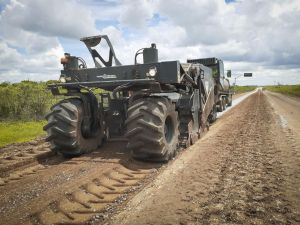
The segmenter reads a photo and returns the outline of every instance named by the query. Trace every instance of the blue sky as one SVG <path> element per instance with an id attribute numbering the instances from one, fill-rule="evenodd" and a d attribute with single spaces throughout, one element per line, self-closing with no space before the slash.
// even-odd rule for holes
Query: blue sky
<path id="1" fill-rule="evenodd" d="M 110 37 L 119 59 L 125 64 L 131 64 L 136 50 L 155 42 L 159 50 L 159 60 L 178 60 L 185 62 L 187 58 L 212 57 L 218 57 L 224 60 L 226 69 L 232 69 L 234 75 L 239 75 L 245 72 L 254 72 L 254 78 L 239 78 L 240 85 L 255 84 L 260 85 L 280 83 L 287 84 L 300 83 L 300 48 L 298 43 L 300 39 L 300 2 L 296 0 L 255 0 L 251 1 L 241 0 L 183 0 L 179 1 L 167 0 L 105 0 L 101 1 L 93 0 L 13 0 L 0 0 L 0 82 L 6 81 L 17 82 L 23 79 L 42 80 L 57 79 L 61 68 L 59 60 L 65 51 L 86 59 L 89 66 L 93 66 L 91 58 L 83 43 L 79 41 L 79 37 L 102 34 L 106 34 Z"/>

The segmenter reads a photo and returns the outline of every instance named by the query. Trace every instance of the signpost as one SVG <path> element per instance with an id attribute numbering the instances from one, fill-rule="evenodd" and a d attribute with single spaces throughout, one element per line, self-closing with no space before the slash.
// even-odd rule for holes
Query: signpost
<path id="1" fill-rule="evenodd" d="M 244 73 L 244 77 L 252 77 L 252 73 Z"/>
<path id="2" fill-rule="evenodd" d="M 234 78 L 233 90 L 235 90 L 236 82 L 237 78 L 242 77 L 242 76 L 245 77 L 251 77 L 254 75 L 251 73 L 246 73 L 239 75 L 235 77 Z M 229 77 L 230 78 L 232 74 L 231 74 L 231 70 L 229 70 L 230 72 L 228 73 L 227 71 L 227 77 Z"/>

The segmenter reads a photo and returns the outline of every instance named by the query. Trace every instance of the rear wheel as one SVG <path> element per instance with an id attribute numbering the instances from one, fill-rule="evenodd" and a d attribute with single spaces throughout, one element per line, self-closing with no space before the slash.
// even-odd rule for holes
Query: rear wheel
<path id="1" fill-rule="evenodd" d="M 227 105 L 228 107 L 232 106 L 232 95 L 229 95 L 228 98 L 228 104 Z"/>
<path id="2" fill-rule="evenodd" d="M 225 106 L 227 106 L 226 101 L 226 97 L 223 97 L 222 100 L 223 104 L 222 102 L 223 108 L 222 112 L 223 111 L 226 110 L 227 107 Z"/>
<path id="3" fill-rule="evenodd" d="M 224 101 L 222 97 L 221 96 L 218 102 L 217 111 L 218 112 L 220 112 L 224 111 Z"/>
<path id="4" fill-rule="evenodd" d="M 67 157 L 77 156 L 94 150 L 102 144 L 103 136 L 104 136 L 103 127 L 99 124 L 98 128 L 92 131 L 92 137 L 84 137 L 82 131 L 83 109 L 83 104 L 81 100 L 77 98 L 71 98 L 69 99 L 63 100 L 51 108 L 51 112 L 46 115 L 46 119 L 48 120 L 48 124 L 44 126 L 44 130 L 47 131 L 48 136 L 47 136 L 46 140 L 50 142 L 50 147 L 52 151 L 60 153 Z"/>
<path id="5" fill-rule="evenodd" d="M 175 109 L 175 105 L 168 99 L 163 97 L 149 97 L 138 99 L 131 103 L 128 109 L 128 118 L 126 121 L 127 131 L 125 136 L 128 138 L 128 143 L 127 147 L 131 150 L 132 156 L 137 159 L 153 161 L 167 161 L 173 157 L 176 153 L 178 145 L 178 137 L 179 133 L 178 128 L 178 114 Z"/>

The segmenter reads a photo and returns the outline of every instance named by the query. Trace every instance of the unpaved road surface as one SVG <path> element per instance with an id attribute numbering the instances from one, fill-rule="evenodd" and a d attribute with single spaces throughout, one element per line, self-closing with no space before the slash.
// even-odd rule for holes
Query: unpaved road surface
<path id="1" fill-rule="evenodd" d="M 270 102 L 272 107 L 275 109 L 275 113 L 278 115 L 281 122 L 282 126 L 287 128 L 287 129 L 291 130 L 291 133 L 296 133 L 299 137 L 300 135 L 300 97 L 290 96 L 283 95 L 278 93 L 274 93 L 266 91 L 265 93 L 269 102 Z"/>
<path id="2" fill-rule="evenodd" d="M 207 135 L 184 153 L 156 178 L 154 182 L 134 197 L 120 214 L 112 218 L 111 224 L 230 224 L 300 224 L 300 160 L 299 137 L 286 132 L 287 127 L 282 127 L 281 122 L 263 93 L 259 91 L 244 101 L 230 112 L 226 114 L 213 125 Z"/>
<path id="3" fill-rule="evenodd" d="M 286 100 L 280 101 L 270 93 L 264 94 L 259 90 L 219 118 L 204 137 L 187 150 L 180 152 L 175 159 L 166 165 L 138 162 L 130 159 L 125 147 L 125 142 L 106 143 L 99 151 L 72 159 L 65 159 L 50 152 L 47 144 L 41 140 L 27 144 L 14 145 L 0 149 L 0 224 L 160 224 L 300 224 L 300 136 L 296 129 L 299 125 L 299 105 L 290 103 Z M 283 107 L 288 110 L 279 111 Z M 293 99 L 296 103 L 300 100 Z"/>

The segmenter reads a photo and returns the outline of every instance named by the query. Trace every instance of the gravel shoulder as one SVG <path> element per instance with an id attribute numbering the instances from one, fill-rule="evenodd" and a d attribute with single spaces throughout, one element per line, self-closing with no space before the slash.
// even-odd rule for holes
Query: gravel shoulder
<path id="1" fill-rule="evenodd" d="M 110 224 L 239 224 L 300 224 L 300 161 L 299 138 L 287 131 L 265 95 L 261 90 L 246 99 L 216 122 L 211 128 L 207 135 L 186 151 L 166 168 L 155 180 L 134 197 L 129 202 L 120 212 L 109 221 Z"/>

